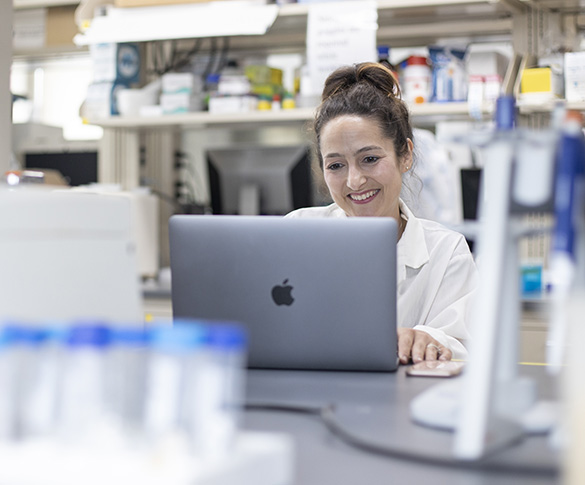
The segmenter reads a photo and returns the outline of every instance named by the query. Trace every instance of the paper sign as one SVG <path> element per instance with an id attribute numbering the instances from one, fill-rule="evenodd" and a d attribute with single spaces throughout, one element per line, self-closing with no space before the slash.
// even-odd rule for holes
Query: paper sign
<path id="1" fill-rule="evenodd" d="M 13 25 L 13 48 L 16 50 L 32 50 L 45 47 L 46 32 L 47 12 L 47 8 L 38 8 L 40 9 L 20 10 L 14 12 Z"/>
<path id="2" fill-rule="evenodd" d="M 377 27 L 377 2 L 372 0 L 348 1 L 318 4 L 311 4 L 308 13 L 307 36 L 307 55 L 308 77 L 310 88 L 304 87 L 303 92 L 307 94 L 320 94 L 326 78 L 332 71 L 341 66 L 366 61 L 375 61 L 377 57 L 376 41 Z"/>

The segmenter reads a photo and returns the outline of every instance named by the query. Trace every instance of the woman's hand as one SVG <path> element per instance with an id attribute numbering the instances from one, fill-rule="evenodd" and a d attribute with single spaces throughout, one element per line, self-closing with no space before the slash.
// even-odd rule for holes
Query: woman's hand
<path id="1" fill-rule="evenodd" d="M 398 328 L 397 332 L 398 336 L 398 351 L 399 359 L 401 364 L 408 364 L 410 360 L 415 363 L 425 360 L 451 360 L 452 356 L 452 351 L 442 345 L 425 332 L 409 328 Z"/>

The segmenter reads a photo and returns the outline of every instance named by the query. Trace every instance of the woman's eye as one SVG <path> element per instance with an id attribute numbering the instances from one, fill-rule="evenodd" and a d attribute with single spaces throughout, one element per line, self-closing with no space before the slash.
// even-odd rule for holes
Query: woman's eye
<path id="1" fill-rule="evenodd" d="M 365 163 L 372 163 L 376 162 L 379 158 L 380 157 L 372 156 L 367 156 L 369 157 L 365 157 L 364 160 Z"/>
<path id="2" fill-rule="evenodd" d="M 327 167 L 328 170 L 336 170 L 342 167 L 342 164 L 340 163 L 333 163 L 328 166 Z"/>

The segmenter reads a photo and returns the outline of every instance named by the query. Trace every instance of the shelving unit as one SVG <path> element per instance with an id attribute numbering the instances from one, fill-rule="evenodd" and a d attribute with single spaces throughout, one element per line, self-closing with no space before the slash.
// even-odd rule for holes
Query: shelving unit
<path id="1" fill-rule="evenodd" d="M 386 42 L 391 40 L 393 46 L 411 46 L 414 39 L 420 45 L 425 45 L 439 38 L 460 36 L 476 37 L 480 36 L 509 35 L 511 31 L 513 14 L 528 10 L 527 4 L 519 0 L 377 0 L 379 21 L 378 40 Z M 153 7 L 132 12 L 132 16 L 141 15 L 133 23 L 132 29 L 120 28 L 120 20 L 127 14 L 129 9 L 115 9 L 112 16 L 95 19 L 88 30 L 76 37 L 76 42 L 81 45 L 97 42 L 112 42 L 181 39 L 208 36 L 208 31 L 195 28 L 188 30 L 160 21 L 160 15 L 165 15 L 170 9 L 178 12 L 197 12 L 202 24 L 206 23 L 204 19 L 216 15 L 223 9 L 228 16 L 234 7 L 212 3 L 181 6 Z M 268 47 L 272 50 L 279 49 L 296 49 L 305 46 L 307 18 L 310 4 L 257 5 L 253 3 L 248 6 L 252 15 L 247 17 L 248 22 L 255 21 L 254 16 L 260 17 L 267 22 L 264 32 L 256 32 L 263 35 L 243 35 L 233 32 L 234 43 L 240 49 L 255 49 Z M 225 34 L 218 32 L 217 36 Z"/>
<path id="2" fill-rule="evenodd" d="M 115 182 L 130 190 L 139 184 L 140 165 L 154 166 L 146 176 L 160 181 L 161 187 L 171 194 L 174 189 L 172 167 L 178 138 L 188 135 L 197 147 L 193 157 L 198 164 L 205 164 L 205 149 L 223 143 L 273 143 L 285 132 L 298 141 L 306 133 L 303 127 L 313 118 L 314 107 L 289 110 L 232 114 L 212 114 L 204 112 L 154 117 L 113 117 L 89 122 L 104 127 L 104 135 L 100 150 L 100 181 Z M 548 27 L 548 16 L 551 11 L 551 22 L 562 24 L 562 16 L 572 12 L 576 16 L 585 4 L 585 0 L 377 0 L 378 22 L 377 41 L 395 48 L 430 45 L 437 43 L 507 42 L 519 53 L 537 53 L 539 39 Z M 212 24 L 211 19 L 216 20 L 222 8 L 221 1 L 208 4 L 134 9 L 116 9 L 115 15 L 94 19 L 88 30 L 76 37 L 77 44 L 84 47 L 95 42 L 138 41 L 142 42 L 176 40 L 179 46 L 189 48 L 197 37 L 230 37 L 230 55 L 244 56 L 250 53 L 296 53 L 305 51 L 308 16 L 311 6 L 307 4 L 286 4 L 282 5 L 251 3 L 248 8 L 263 20 L 258 25 L 245 31 L 227 30 L 212 32 L 202 28 L 179 27 L 172 21 L 161 21 L 163 11 L 181 12 L 186 7 L 197 13 L 199 24 Z M 444 119 L 470 120 L 468 103 L 428 103 L 410 107 L 414 124 L 425 126 Z M 523 105 L 520 113 L 536 117 L 551 112 L 554 103 Z M 68 0 L 13 0 L 22 7 L 33 2 L 78 3 Z M 132 29 L 116 20 L 116 15 L 133 14 Z M 480 112 L 483 119 L 491 118 L 492 106 L 484 106 Z M 136 18 L 138 11 L 145 11 L 145 18 Z M 571 107 L 585 110 L 585 103 Z M 162 214 L 161 227 L 166 216 Z M 205 46 L 200 52 L 205 56 Z"/>
<path id="3" fill-rule="evenodd" d="M 135 129 L 159 127 L 184 127 L 204 129 L 210 127 L 235 127 L 253 124 L 259 126 L 265 125 L 284 124 L 296 122 L 305 122 L 314 118 L 314 108 L 298 108 L 289 110 L 271 111 L 255 111 L 244 113 L 216 114 L 205 112 L 196 112 L 183 114 L 165 115 L 157 117 L 125 116 L 115 116 L 100 120 L 89 121 L 105 128 L 116 128 Z M 455 102 L 453 103 L 424 103 L 411 106 L 411 114 L 414 120 L 423 120 L 427 118 L 447 118 L 452 119 L 456 118 L 469 119 L 469 108 L 467 102 Z M 492 115 L 492 105 L 486 105 L 481 112 L 487 117 Z"/>

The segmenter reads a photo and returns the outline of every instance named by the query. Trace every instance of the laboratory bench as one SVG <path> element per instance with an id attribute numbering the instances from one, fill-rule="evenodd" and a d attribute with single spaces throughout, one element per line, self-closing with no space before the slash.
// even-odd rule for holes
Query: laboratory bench
<path id="1" fill-rule="evenodd" d="M 305 410 L 333 405 L 335 419 L 344 429 L 358 438 L 379 448 L 390 448 L 402 452 L 446 458 L 451 457 L 454 438 L 454 432 L 436 430 L 416 425 L 409 417 L 410 401 L 421 392 L 444 380 L 437 378 L 408 377 L 402 365 L 396 373 L 365 373 L 259 370 L 248 370 L 246 402 L 254 407 L 244 413 L 243 426 L 244 430 L 286 434 L 294 440 L 294 485 L 348 484 L 443 483 L 467 485 L 522 485 L 555 484 L 560 482 L 557 452 L 546 435 L 530 436 L 489 456 L 487 469 L 477 470 L 429 465 L 420 460 L 399 459 L 357 448 L 341 439 L 327 428 L 319 417 Z M 536 380 L 542 399 L 550 399 L 554 393 L 554 387 L 543 366 L 521 365 L 520 373 Z M 500 466 L 537 466 L 547 469 L 531 475 L 495 471 Z"/>

